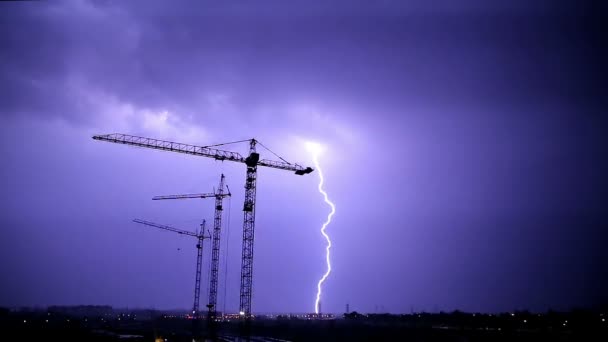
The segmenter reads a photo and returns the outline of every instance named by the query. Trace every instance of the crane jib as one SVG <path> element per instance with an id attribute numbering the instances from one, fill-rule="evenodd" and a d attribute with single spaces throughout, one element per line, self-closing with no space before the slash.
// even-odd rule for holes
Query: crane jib
<path id="1" fill-rule="evenodd" d="M 231 161 L 244 163 L 250 168 L 258 166 L 262 166 L 290 171 L 292 171 L 297 175 L 303 175 L 308 174 L 314 171 L 311 167 L 307 167 L 282 161 L 267 160 L 267 159 L 260 160 L 260 155 L 255 152 L 251 153 L 246 159 L 237 152 L 216 149 L 202 146 L 198 146 L 156 139 L 117 133 L 103 135 L 96 135 L 92 137 L 95 140 L 110 142 L 134 146 L 187 154 L 212 158 L 219 161 Z"/>

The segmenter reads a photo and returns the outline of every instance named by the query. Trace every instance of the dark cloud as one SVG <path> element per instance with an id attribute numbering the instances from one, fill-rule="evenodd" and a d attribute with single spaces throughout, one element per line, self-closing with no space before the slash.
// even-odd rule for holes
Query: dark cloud
<path id="1" fill-rule="evenodd" d="M 446 6 L 436 9 L 420 4 L 409 7 L 389 2 L 374 6 L 353 6 L 346 10 L 339 4 L 286 6 L 276 3 L 256 9 L 260 14 L 251 14 L 251 6 L 237 5 L 221 6 L 194 2 L 191 6 L 120 4 L 109 2 L 76 2 L 60 4 L 43 4 L 14 10 L 17 14 L 4 19 L 3 88 L 10 106 L 21 109 L 35 108 L 38 113 L 43 108 L 64 107 L 55 111 L 73 118 L 82 117 L 81 108 L 68 108 L 75 96 L 69 87 L 92 87 L 109 93 L 126 102 L 146 107 L 183 107 L 196 110 L 205 123 L 208 93 L 226 93 L 241 118 L 250 115 L 247 111 L 277 101 L 287 103 L 303 97 L 325 102 L 352 103 L 391 107 L 432 102 L 501 105 L 508 105 L 512 102 L 537 104 L 545 102 L 582 105 L 598 99 L 593 49 L 597 43 L 589 34 L 586 12 L 580 9 L 572 14 L 558 6 L 546 13 L 519 5 L 503 8 L 471 2 L 460 10 Z"/>

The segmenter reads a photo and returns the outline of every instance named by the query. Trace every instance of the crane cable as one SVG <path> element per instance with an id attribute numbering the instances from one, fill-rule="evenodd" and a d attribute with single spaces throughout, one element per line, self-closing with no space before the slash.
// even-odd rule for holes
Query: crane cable
<path id="1" fill-rule="evenodd" d="M 259 141 L 257 141 L 257 143 L 268 151 L 275 155 L 278 158 L 284 162 L 290 165 L 291 165 L 291 163 L 287 161 L 283 158 L 281 157 L 277 154 L 268 148 L 263 144 Z"/>
<path id="2" fill-rule="evenodd" d="M 215 147 L 232 144 L 240 143 L 244 142 L 248 142 L 251 140 L 249 139 L 245 140 L 242 140 L 230 142 L 224 143 L 215 144 L 204 146 L 202 146 L 202 148 L 206 148 Z"/>

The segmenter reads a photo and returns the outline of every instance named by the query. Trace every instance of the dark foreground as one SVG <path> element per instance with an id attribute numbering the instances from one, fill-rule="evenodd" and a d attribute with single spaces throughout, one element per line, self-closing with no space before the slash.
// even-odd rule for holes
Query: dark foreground
<path id="1" fill-rule="evenodd" d="M 310 320 L 285 316 L 259 317 L 254 320 L 251 327 L 252 340 L 261 341 L 443 341 L 608 341 L 608 317 L 602 312 L 579 311 L 568 313 L 533 314 L 520 312 L 497 315 L 458 313 L 391 315 L 360 315 L 355 313 L 329 320 Z M 48 340 L 73 341 L 192 341 L 192 320 L 179 314 L 145 310 L 133 311 L 102 309 L 90 309 L 68 310 L 14 310 L 0 309 L 0 332 L 3 340 L 20 341 Z M 217 322 L 217 341 L 238 341 L 243 327 L 242 321 Z M 201 335 L 210 338 L 210 332 L 202 321 Z"/>

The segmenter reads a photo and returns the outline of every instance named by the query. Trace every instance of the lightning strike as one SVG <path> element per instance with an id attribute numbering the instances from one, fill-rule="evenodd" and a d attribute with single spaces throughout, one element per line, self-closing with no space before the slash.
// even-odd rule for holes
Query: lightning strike
<path id="1" fill-rule="evenodd" d="M 335 213 L 335 205 L 329 200 L 328 195 L 323 188 L 324 180 L 323 173 L 318 160 L 318 156 L 321 151 L 321 147 L 317 144 L 308 142 L 307 146 L 312 155 L 315 168 L 319 176 L 318 191 L 324 196 L 324 201 L 331 209 L 331 210 L 321 228 L 321 233 L 327 241 L 326 252 L 326 256 L 327 270 L 317 284 L 317 291 L 315 305 L 315 313 L 319 315 L 319 305 L 322 293 L 322 285 L 331 273 L 330 250 L 332 244 L 329 236 L 327 235 L 326 230 L 327 226 L 331 223 L 332 218 Z"/>

